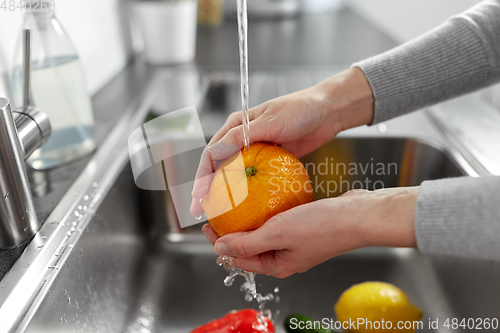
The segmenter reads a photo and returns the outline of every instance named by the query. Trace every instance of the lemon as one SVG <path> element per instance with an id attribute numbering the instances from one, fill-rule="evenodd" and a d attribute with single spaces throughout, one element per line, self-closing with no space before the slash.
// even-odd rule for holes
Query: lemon
<path id="1" fill-rule="evenodd" d="M 410 303 L 405 293 L 396 287 L 390 284 L 381 282 L 367 282 L 355 285 L 343 292 L 335 307 L 338 321 L 345 324 L 343 327 L 346 332 L 359 332 L 363 333 L 400 331 L 407 332 L 414 332 L 418 328 L 422 328 L 423 323 L 419 322 L 423 314 L 420 308 Z"/>

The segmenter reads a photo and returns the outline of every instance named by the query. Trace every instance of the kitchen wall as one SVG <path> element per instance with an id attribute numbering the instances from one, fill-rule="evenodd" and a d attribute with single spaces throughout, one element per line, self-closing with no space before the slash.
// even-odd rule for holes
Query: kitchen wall
<path id="1" fill-rule="evenodd" d="M 443 22 L 449 17 L 463 11 L 481 1 L 479 0 L 345 0 L 349 5 L 373 24 L 385 32 L 399 42 L 405 42 L 429 30 Z"/>
<path id="2" fill-rule="evenodd" d="M 86 71 L 89 89 L 91 93 L 96 92 L 125 66 L 131 49 L 131 45 L 126 12 L 126 1 L 122 0 L 56 0 L 56 14 L 61 23 L 65 27 L 80 55 Z M 0 7 L 0 72 L 9 70 L 14 51 L 14 45 L 21 28 L 23 13 L 18 9 L 11 11 Z M 15 0 L 16 3 L 21 0 Z"/>

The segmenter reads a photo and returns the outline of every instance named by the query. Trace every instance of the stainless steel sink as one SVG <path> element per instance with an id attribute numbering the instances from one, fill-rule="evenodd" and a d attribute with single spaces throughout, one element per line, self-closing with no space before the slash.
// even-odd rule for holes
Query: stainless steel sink
<path id="1" fill-rule="evenodd" d="M 215 264 L 216 257 L 211 246 L 200 231 L 201 224 L 183 229 L 179 228 L 168 191 L 143 191 L 135 185 L 128 157 L 127 140 L 129 133 L 142 124 L 145 116 L 157 99 L 150 88 L 178 74 L 167 71 L 157 77 L 125 112 L 106 141 L 60 203 L 10 272 L 0 284 L 0 332 L 186 332 L 233 309 L 257 306 L 246 303 L 237 285 L 243 281 L 237 279 L 234 287 L 226 288 L 222 282 L 227 273 Z M 447 318 L 498 318 L 500 313 L 500 265 L 494 262 L 439 256 L 426 256 L 412 249 L 367 248 L 342 255 L 305 272 L 282 280 L 265 276 L 257 276 L 258 289 L 268 293 L 278 286 L 281 302 L 268 305 L 274 312 L 278 332 L 283 332 L 283 317 L 292 312 L 301 312 L 317 319 L 334 318 L 333 306 L 343 290 L 356 283 L 371 280 L 391 282 L 404 290 L 413 302 L 424 310 L 424 332 L 447 332 L 441 325 L 439 330 L 428 330 L 427 318 L 438 319 L 442 325 Z M 340 165 L 330 176 L 312 174 L 313 182 L 346 181 L 344 186 L 373 188 L 416 185 L 425 180 L 466 175 L 477 176 L 476 172 L 432 122 L 425 112 L 419 112 L 376 126 L 352 129 L 301 160 L 305 163 Z M 211 135 L 233 106 L 237 92 L 232 85 L 220 86 L 220 76 L 211 75 L 208 80 L 214 102 L 201 107 L 201 120 L 209 129 L 207 135 Z M 282 73 L 276 76 L 261 73 L 250 79 L 260 88 L 261 99 L 267 99 L 305 85 L 302 73 Z M 345 187 L 336 191 L 318 191 L 315 198 L 333 197 L 345 191 Z M 370 170 L 353 175 L 349 174 L 350 162 Z M 376 166 L 382 162 L 387 169 L 383 175 L 371 171 L 370 164 Z M 310 74 L 306 85 L 316 83 L 325 72 Z M 228 98 L 224 103 L 215 103 L 217 92 Z M 193 80 L 206 87 L 207 80 Z M 197 165 L 196 157 L 186 163 Z M 191 94 L 196 97 L 201 92 L 197 90 Z M 180 173 L 193 168 L 180 168 Z M 278 82 L 287 82 L 289 86 L 282 86 Z M 468 331 L 459 329 L 452 332 Z"/>
<path id="2" fill-rule="evenodd" d="M 233 309 L 256 306 L 245 302 L 237 285 L 227 289 L 222 282 L 227 273 L 215 264 L 216 257 L 207 241 L 200 236 L 183 243 L 181 235 L 190 234 L 199 235 L 200 224 L 174 237 L 164 235 L 167 223 L 164 217 L 154 215 L 150 205 L 153 201 L 162 207 L 166 205 L 165 193 L 141 191 L 135 185 L 128 163 L 111 189 L 75 247 L 27 329 L 31 332 L 186 332 Z M 424 309 L 426 326 L 428 318 L 441 318 L 498 317 L 500 310 L 500 288 L 498 284 L 500 265 L 491 262 L 443 257 L 425 256 L 413 249 L 369 248 L 339 256 L 302 274 L 298 274 L 282 280 L 265 276 L 257 276 L 260 291 L 269 292 L 278 286 L 281 302 L 269 306 L 279 312 L 275 318 L 279 331 L 283 333 L 282 322 L 284 316 L 292 312 L 301 312 L 316 318 L 334 318 L 333 306 L 343 290 L 356 283 L 374 280 L 390 282 L 405 290 L 413 302 Z M 344 163 L 363 163 L 372 162 L 395 163 L 397 174 L 383 176 L 369 175 L 371 181 L 381 180 L 387 187 L 419 184 L 422 180 L 459 176 L 465 172 L 444 152 L 420 141 L 398 138 L 344 138 L 334 140 L 302 160 L 306 163 L 333 157 Z"/>

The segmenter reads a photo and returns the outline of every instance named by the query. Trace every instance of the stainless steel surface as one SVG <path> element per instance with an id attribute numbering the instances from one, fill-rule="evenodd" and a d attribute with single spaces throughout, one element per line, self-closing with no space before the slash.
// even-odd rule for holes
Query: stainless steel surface
<path id="1" fill-rule="evenodd" d="M 22 147 L 24 151 L 26 159 L 38 148 L 48 141 L 51 133 L 51 126 L 48 116 L 44 112 L 37 108 L 30 105 L 30 93 L 31 71 L 31 32 L 28 28 L 23 31 L 23 70 L 22 74 L 23 80 L 22 84 L 23 90 L 23 105 L 21 109 L 14 111 L 14 119 Z"/>
<path id="2" fill-rule="evenodd" d="M 40 227 L 32 196 L 27 174 L 25 160 L 31 153 L 45 142 L 50 134 L 50 124 L 46 115 L 42 112 L 29 106 L 30 58 L 30 31 L 25 29 L 24 34 L 23 94 L 24 106 L 22 110 L 16 112 L 15 121 L 7 99 L 0 98 L 1 115 L 0 120 L 0 197 L 0 248 L 9 248 L 19 245 L 33 237 Z"/>
<path id="3" fill-rule="evenodd" d="M 25 165 L 24 154 L 17 134 L 9 103 L 6 99 L 0 97 L 0 196 L 0 248 L 12 247 L 21 243 L 32 237 L 39 228 L 37 217 L 30 191 Z"/>
<path id="4" fill-rule="evenodd" d="M 51 133 L 51 127 L 49 119 L 46 113 L 36 108 L 30 107 L 26 109 L 18 110 L 13 111 L 13 116 L 21 145 L 24 151 L 25 160 L 37 149 L 47 142 Z"/>
<path id="5" fill-rule="evenodd" d="M 150 201 L 150 193 L 135 188 L 130 168 L 127 163 L 73 250 L 27 328 L 27 332 L 166 332 L 173 333 L 187 332 L 199 325 L 224 314 L 229 310 L 256 306 L 245 302 L 237 285 L 243 281 L 237 279 L 235 287 L 227 288 L 222 282 L 227 273 L 215 264 L 216 257 L 209 243 L 200 237 L 198 242 L 175 244 L 162 249 L 155 246 L 148 234 L 151 213 L 143 203 Z M 371 280 L 385 281 L 395 284 L 407 292 L 412 301 L 424 309 L 425 319 L 465 318 L 478 314 L 482 317 L 498 317 L 500 289 L 497 283 L 500 273 L 500 267 L 497 263 L 441 257 L 424 256 L 415 250 L 371 248 L 342 255 L 304 273 L 282 280 L 258 275 L 259 291 L 268 292 L 279 286 L 281 303 L 269 305 L 274 310 L 279 309 L 281 314 L 276 317 L 278 332 L 284 332 L 282 325 L 283 317 L 292 312 L 304 312 L 316 318 L 334 318 L 333 306 L 343 290 L 355 283 Z M 326 146 L 334 151 L 347 145 L 355 146 L 352 162 L 364 162 L 367 150 L 376 161 L 397 162 L 399 171 L 405 155 L 416 163 L 401 185 L 414 184 L 422 179 L 461 175 L 462 171 L 446 153 L 423 143 L 412 140 L 398 139 L 345 138 L 333 141 Z M 324 158 L 323 151 L 310 155 L 307 159 Z M 399 180 L 379 178 L 391 185 Z M 200 235 L 199 226 L 190 232 Z M 424 328 L 423 332 L 435 332 Z"/>
<path id="6" fill-rule="evenodd" d="M 27 247 L 22 256 L 15 264 L 0 284 L 0 332 L 23 332 L 40 305 L 60 271 L 64 270 L 66 261 L 104 197 L 126 162 L 128 157 L 127 144 L 128 136 L 135 127 L 140 126 L 151 103 L 151 93 L 148 89 L 148 93 L 141 93 L 136 99 L 122 114 L 112 131 L 49 216 L 46 221 Z"/>
<path id="7" fill-rule="evenodd" d="M 398 45 L 397 43 L 348 7 L 333 13 L 309 15 L 301 15 L 292 19 L 252 21 L 249 25 L 248 35 L 249 55 L 249 69 L 254 70 L 268 70 L 272 71 L 305 68 L 317 68 L 340 67 L 347 68 L 356 61 L 378 54 Z M 236 14 L 218 28 L 206 27 L 198 27 L 197 37 L 196 66 L 203 69 L 227 69 L 238 71 L 238 31 L 236 21 Z"/>
<path id="8" fill-rule="evenodd" d="M 118 126 L 49 219 L 58 223 L 44 225 L 39 234 L 49 236 L 46 240 L 36 238 L 27 250 L 33 261 L 27 262 L 24 255 L 0 286 L 0 318 L 17 318 L 7 321 L 7 332 L 185 332 L 232 309 L 254 306 L 243 301 L 243 295 L 236 287 L 228 288 L 223 285 L 225 271 L 216 265 L 213 250 L 196 226 L 182 232 L 171 232 L 165 237 L 173 211 L 163 193 L 140 190 L 135 186 L 126 153 L 126 133 L 140 124 L 143 116 L 157 100 L 153 91 L 126 111 Z M 368 280 L 379 280 L 393 283 L 405 290 L 412 301 L 424 309 L 426 318 L 440 318 L 497 317 L 500 312 L 500 287 L 496 282 L 500 276 L 500 266 L 494 262 L 421 255 L 417 250 L 370 248 L 339 256 L 303 274 L 298 274 L 284 280 L 261 276 L 257 278 L 260 290 L 267 292 L 279 285 L 281 302 L 269 305 L 282 314 L 276 317 L 278 332 L 283 332 L 282 319 L 290 312 L 301 311 L 319 319 L 323 317 L 333 318 L 333 305 L 343 290 L 356 283 Z M 387 123 L 382 127 L 365 127 L 350 131 L 305 158 L 304 162 L 334 157 L 345 163 L 383 162 L 397 164 L 397 174 L 382 176 L 370 175 L 371 181 L 380 180 L 387 186 L 415 185 L 426 179 L 458 176 L 475 171 L 463 160 L 457 162 L 445 139 L 426 114 L 421 112 Z M 270 79 L 286 77 L 301 77 L 299 73 L 268 73 Z M 213 109 L 205 106 L 200 114 L 205 118 Z M 318 75 L 313 71 L 304 77 L 307 82 Z M 159 80 L 170 78 L 168 72 L 157 75 Z M 76 229 L 67 237 L 73 222 L 77 222 Z M 165 210 L 171 214 L 166 220 L 160 210 Z M 81 219 L 74 215 L 74 211 L 83 212 Z M 85 213 L 82 205 L 89 203 Z M 422 332 L 436 332 L 425 328 Z M 82 200 L 88 194 L 89 201 Z"/>
<path id="9" fill-rule="evenodd" d="M 495 175 L 500 176 L 500 114 L 499 110 L 484 101 L 476 94 L 468 95 L 436 106 L 431 109 L 429 113 L 434 121 L 447 136 L 453 140 L 456 146 L 467 159 L 469 163 L 479 169 L 481 175 Z"/>
<path id="10" fill-rule="evenodd" d="M 152 69 L 137 61 L 129 66 L 92 97 L 93 108 L 95 112 L 96 126 L 95 131 L 96 141 L 99 147 L 108 136 L 126 109 L 140 93 L 151 79 Z M 32 192 L 39 222 L 44 223 L 88 164 L 94 153 L 88 156 L 50 170 L 40 171 L 28 168 L 28 177 L 32 187 Z M 7 249 L 0 249 L 0 280 L 4 279 L 5 275 L 10 271 L 15 263 L 19 261 L 21 263 L 14 269 L 15 273 L 11 281 L 20 281 L 25 270 L 32 266 L 33 254 L 40 253 L 36 251 L 24 251 L 29 243 L 25 243 L 20 246 Z M 0 290 L 3 285 L 0 281 Z M 4 322 L 1 317 L 0 322 Z"/>
<path id="11" fill-rule="evenodd" d="M 26 109 L 30 106 L 30 84 L 31 62 L 31 33 L 29 29 L 25 29 L 23 32 L 23 85 L 22 83 L 23 89 L 23 108 Z"/>

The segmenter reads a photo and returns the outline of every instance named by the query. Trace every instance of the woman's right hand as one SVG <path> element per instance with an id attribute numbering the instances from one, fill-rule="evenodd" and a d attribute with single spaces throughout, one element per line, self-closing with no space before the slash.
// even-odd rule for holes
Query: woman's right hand
<path id="1" fill-rule="evenodd" d="M 250 126 L 250 144 L 256 142 L 266 142 L 280 145 L 294 155 L 300 157 L 316 149 L 336 136 L 340 131 L 353 127 L 370 123 L 373 118 L 373 93 L 362 71 L 357 68 L 351 68 L 313 87 L 268 101 L 256 107 L 249 110 Z M 214 171 L 214 161 L 226 159 L 243 148 L 243 138 L 242 111 L 231 114 L 224 125 L 212 138 L 202 156 L 192 194 L 193 198 L 190 212 L 195 216 L 201 216 L 203 212 L 200 201 L 208 192 L 211 181 L 211 175 Z"/>
<path id="2" fill-rule="evenodd" d="M 214 246 L 217 254 L 233 257 L 230 266 L 244 270 L 284 278 L 298 272 L 303 272 L 335 256 L 357 249 L 370 246 L 399 247 L 416 247 L 415 224 L 415 211 L 418 197 L 419 187 L 404 187 L 383 189 L 373 191 L 359 190 L 352 190 L 336 198 L 328 198 L 297 206 L 274 216 L 258 229 L 244 232 L 234 232 L 219 238 L 208 223 L 204 225 L 203 230 L 207 238 Z"/>

